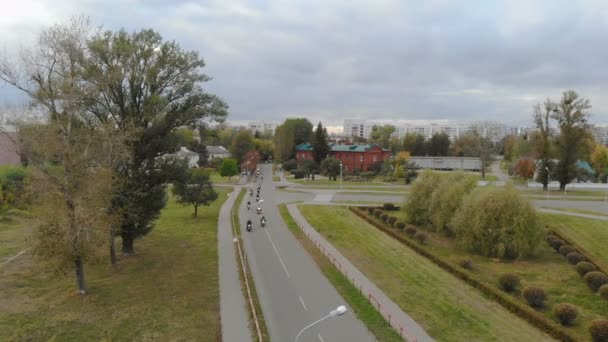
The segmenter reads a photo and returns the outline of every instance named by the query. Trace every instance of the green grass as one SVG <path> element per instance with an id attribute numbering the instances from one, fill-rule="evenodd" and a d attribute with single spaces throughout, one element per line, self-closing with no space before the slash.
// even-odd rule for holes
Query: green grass
<path id="1" fill-rule="evenodd" d="M 308 185 L 331 185 L 340 186 L 340 180 L 332 181 L 328 179 L 317 179 L 313 180 L 301 179 L 295 179 L 291 182 Z M 342 183 L 343 185 L 358 186 L 367 186 L 375 184 L 382 185 L 378 182 L 372 181 L 365 182 L 351 181 L 343 181 Z"/>
<path id="2" fill-rule="evenodd" d="M 179 206 L 171 199 L 167 208 L 163 210 L 155 228 L 149 235 L 136 242 L 137 257 L 121 258 L 117 269 L 113 269 L 105 257 L 102 264 L 86 264 L 85 270 L 90 294 L 84 296 L 76 295 L 73 272 L 63 275 L 54 274 L 38 266 L 29 256 L 16 259 L 0 270 L 0 341 L 22 340 L 87 341 L 114 340 L 118 341 L 149 340 L 216 341 L 220 333 L 217 234 L 217 221 L 220 207 L 230 189 L 218 188 L 219 198 L 209 207 L 199 208 L 199 217 L 194 219 L 192 206 Z"/>
<path id="3" fill-rule="evenodd" d="M 29 246 L 28 242 L 26 240 L 31 232 L 31 228 L 20 220 L 18 219 L 4 219 L 0 221 L 0 263 L 6 259 L 15 255 Z"/>
<path id="4" fill-rule="evenodd" d="M 229 181 L 228 177 L 224 177 L 220 176 L 218 172 L 214 172 L 210 174 L 210 179 L 212 183 L 227 184 L 238 184 L 240 176 L 241 175 L 231 176 Z"/>
<path id="5" fill-rule="evenodd" d="M 581 247 L 588 253 L 599 261 L 602 265 L 604 269 L 608 269 L 608 222 L 604 220 L 598 220 L 572 216 L 553 214 L 541 214 L 542 222 L 550 228 L 555 230 Z M 608 310 L 605 314 L 608 315 Z"/>
<path id="6" fill-rule="evenodd" d="M 600 212 L 593 211 L 589 210 L 574 208 L 553 207 L 542 207 L 544 208 L 559 211 L 574 213 L 587 214 L 587 215 L 604 216 L 608 216 L 608 213 Z"/>
<path id="7" fill-rule="evenodd" d="M 550 196 L 564 197 L 575 196 L 584 196 L 606 198 L 606 190 L 568 190 L 564 196 L 564 191 L 557 189 L 552 188 L 549 192 Z M 542 195 L 546 195 L 547 192 L 541 189 L 531 188 L 527 188 L 519 190 L 524 194 L 530 194 Z"/>
<path id="8" fill-rule="evenodd" d="M 376 338 L 379 341 L 396 342 L 402 340 L 396 332 L 378 312 L 365 296 L 361 294 L 357 288 L 353 286 L 350 282 L 318 249 L 304 234 L 297 225 L 289 213 L 284 203 L 279 206 L 280 214 L 290 230 L 313 259 L 320 269 L 354 311 L 356 315 L 366 326 Z"/>
<path id="9" fill-rule="evenodd" d="M 351 213 L 347 207 L 300 206 L 302 213 L 317 230 L 323 235 L 380 288 L 428 331 L 431 336 L 442 341 L 469 341 L 473 340 L 492 341 L 536 341 L 548 339 L 548 337 L 499 305 L 484 297 L 474 289 L 418 254 Z"/>

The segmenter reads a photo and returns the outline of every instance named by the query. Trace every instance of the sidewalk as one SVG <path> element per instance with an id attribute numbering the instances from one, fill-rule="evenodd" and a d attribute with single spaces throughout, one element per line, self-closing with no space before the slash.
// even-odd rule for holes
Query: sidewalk
<path id="1" fill-rule="evenodd" d="M 241 188 L 240 186 L 235 186 L 233 191 L 221 208 L 218 223 L 219 280 L 220 292 L 220 310 L 222 335 L 223 341 L 237 341 L 252 342 L 249 324 L 247 307 L 241 288 L 241 283 L 239 279 L 239 270 L 236 255 L 235 244 L 233 240 L 231 217 L 231 209 Z"/>
<path id="2" fill-rule="evenodd" d="M 355 287 L 360 289 L 363 294 L 367 296 L 370 301 L 398 332 L 408 341 L 433 341 L 433 339 L 408 315 L 379 289 L 347 259 L 336 249 L 306 221 L 297 208 L 296 204 L 288 204 L 287 208 L 294 220 L 307 236 L 353 284 Z"/>

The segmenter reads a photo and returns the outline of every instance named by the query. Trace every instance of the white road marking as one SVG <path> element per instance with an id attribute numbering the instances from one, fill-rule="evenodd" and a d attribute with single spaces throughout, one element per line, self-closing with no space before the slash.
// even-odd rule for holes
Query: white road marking
<path id="1" fill-rule="evenodd" d="M 319 332 L 318 337 L 320 341 L 320 342 L 324 342 L 323 338 L 321 336 Z"/>
<path id="2" fill-rule="evenodd" d="M 24 253 L 31 249 L 31 248 L 32 247 L 28 248 L 9 258 L 5 261 L 1 263 L 0 264 L 1 265 L 3 265 L 18 257 Z"/>
<path id="3" fill-rule="evenodd" d="M 307 308 L 301 296 L 299 296 L 299 299 L 305 311 L 306 310 L 307 312 Z"/>
<path id="4" fill-rule="evenodd" d="M 290 275 L 279 253 L 277 249 L 268 232 L 268 230 L 264 230 L 275 252 L 288 278 L 290 278 Z"/>

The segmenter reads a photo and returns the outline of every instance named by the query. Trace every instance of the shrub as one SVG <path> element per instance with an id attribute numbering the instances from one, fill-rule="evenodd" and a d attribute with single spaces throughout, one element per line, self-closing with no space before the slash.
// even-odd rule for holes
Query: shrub
<path id="1" fill-rule="evenodd" d="M 282 165 L 283 170 L 287 171 L 288 172 L 297 168 L 297 161 L 294 159 L 290 159 L 292 160 L 285 161 Z"/>
<path id="2" fill-rule="evenodd" d="M 383 206 L 384 209 L 387 210 L 395 210 L 395 205 L 392 203 L 384 203 Z"/>
<path id="3" fill-rule="evenodd" d="M 535 210 L 527 200 L 523 199 L 517 190 L 511 186 L 503 187 L 478 188 L 465 197 L 462 207 L 458 211 L 452 222 L 456 235 L 457 242 L 468 250 L 487 257 L 494 257 L 508 259 L 531 255 L 535 250 L 542 237 L 542 231 Z"/>
<path id="4" fill-rule="evenodd" d="M 569 245 L 563 245 L 559 247 L 559 254 L 564 255 L 562 256 L 567 256 L 569 253 L 576 252 L 576 249 L 573 247 Z"/>
<path id="5" fill-rule="evenodd" d="M 368 207 L 367 210 L 370 215 L 372 215 L 376 209 L 373 207 Z"/>
<path id="6" fill-rule="evenodd" d="M 559 248 L 566 243 L 562 240 L 558 238 L 554 237 L 553 239 L 549 240 L 549 243 L 552 248 L 557 251 L 559 251 Z"/>
<path id="7" fill-rule="evenodd" d="M 499 282 L 500 288 L 506 292 L 512 292 L 516 290 L 519 286 L 520 284 L 520 280 L 518 276 L 514 274 L 510 273 L 502 274 L 499 278 Z"/>
<path id="8" fill-rule="evenodd" d="M 303 179 L 306 175 L 307 174 L 306 170 L 300 169 L 295 169 L 290 171 L 294 176 L 295 179 Z"/>
<path id="9" fill-rule="evenodd" d="M 471 259 L 470 258 L 466 258 L 459 261 L 459 265 L 463 268 L 468 270 L 472 270 L 473 268 L 473 263 Z"/>
<path id="10" fill-rule="evenodd" d="M 387 214 L 383 213 L 380 217 L 383 222 L 387 222 L 388 216 Z"/>
<path id="11" fill-rule="evenodd" d="M 450 236 L 454 234 L 450 223 L 458 209 L 461 207 L 464 197 L 470 193 L 476 187 L 477 183 L 476 178 L 463 172 L 455 172 L 443 177 L 433 193 L 430 202 L 430 220 L 436 230 Z"/>
<path id="12" fill-rule="evenodd" d="M 377 208 L 374 212 L 374 216 L 378 218 L 379 217 L 382 215 L 382 211 L 378 209 Z"/>
<path id="13" fill-rule="evenodd" d="M 413 225 L 408 225 L 405 231 L 407 235 L 413 238 L 416 235 L 417 231 L 416 227 L 412 226 Z"/>
<path id="14" fill-rule="evenodd" d="M 599 295 L 606 300 L 608 300 L 608 284 L 604 284 L 606 285 L 602 285 L 599 289 Z"/>
<path id="15" fill-rule="evenodd" d="M 590 333 L 594 342 L 604 342 L 608 341 L 608 320 L 604 319 L 597 319 L 593 320 L 589 328 Z"/>
<path id="16" fill-rule="evenodd" d="M 577 252 L 573 252 L 566 255 L 566 258 L 569 263 L 575 265 L 581 262 L 586 260 L 585 257 L 581 254 Z"/>
<path id="17" fill-rule="evenodd" d="M 523 294 L 524 297 L 530 306 L 534 307 L 539 308 L 543 306 L 546 299 L 546 295 L 545 290 L 539 287 L 528 287 L 524 289 Z"/>
<path id="18" fill-rule="evenodd" d="M 608 284 L 608 276 L 605 274 L 601 272 L 597 271 L 594 271 L 587 273 L 584 277 L 585 280 L 590 289 L 595 292 L 603 285 Z"/>
<path id="19" fill-rule="evenodd" d="M 440 176 L 438 173 L 430 171 L 424 171 L 416 180 L 413 184 L 405 206 L 405 210 L 410 221 L 415 224 L 420 225 L 426 224 L 430 222 L 431 213 L 430 208 L 430 203 L 433 192 L 439 184 Z"/>
<path id="20" fill-rule="evenodd" d="M 405 227 L 405 223 L 401 221 L 399 221 L 396 223 L 396 227 L 400 230 L 403 230 Z"/>
<path id="21" fill-rule="evenodd" d="M 389 216 L 388 219 L 388 223 L 392 226 L 394 226 L 396 221 L 397 221 L 397 218 L 393 216 Z"/>
<path id="22" fill-rule="evenodd" d="M 577 308 L 573 305 L 566 303 L 556 304 L 553 308 L 553 312 L 556 317 L 560 323 L 565 326 L 571 324 L 576 318 L 578 314 Z"/>
<path id="23" fill-rule="evenodd" d="M 426 234 L 422 232 L 418 232 L 415 236 L 415 238 L 419 243 L 424 245 L 426 242 L 428 238 Z"/>
<path id="24" fill-rule="evenodd" d="M 586 261 L 582 261 L 578 263 L 577 263 L 575 267 L 577 272 L 580 276 L 584 276 L 588 273 L 594 271 L 596 271 L 596 266 L 591 263 Z"/>

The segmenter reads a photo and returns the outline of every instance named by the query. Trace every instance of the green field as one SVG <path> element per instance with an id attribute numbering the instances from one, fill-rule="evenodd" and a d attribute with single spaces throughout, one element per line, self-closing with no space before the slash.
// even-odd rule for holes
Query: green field
<path id="1" fill-rule="evenodd" d="M 0 340 L 5 341 L 120 341 L 185 340 L 200 341 L 216 341 L 220 334 L 217 235 L 217 220 L 220 206 L 227 197 L 228 188 L 218 188 L 219 198 L 209 207 L 199 208 L 199 217 L 194 219 L 192 206 L 182 207 L 171 200 L 167 208 L 163 210 L 156 227 L 148 236 L 136 241 L 137 257 L 122 258 L 116 271 L 107 263 L 91 265 L 87 263 L 85 271 L 90 294 L 83 296 L 75 295 L 75 282 L 72 272 L 63 277 L 40 268 L 27 253 L 0 268 Z"/>
<path id="2" fill-rule="evenodd" d="M 564 215 L 550 214 L 541 214 L 542 220 L 548 227 L 556 230 L 570 240 L 573 241 L 601 263 L 604 269 L 608 269 L 608 221 L 591 219 Z"/>
<path id="3" fill-rule="evenodd" d="M 602 216 L 608 216 L 608 213 L 602 212 L 598 212 L 589 210 L 574 208 L 553 207 L 542 207 L 544 208 L 559 211 L 567 212 L 572 213 L 576 213 L 589 215 Z"/>
<path id="4" fill-rule="evenodd" d="M 346 207 L 300 206 L 302 212 L 309 222 L 380 288 L 428 331 L 431 336 L 442 341 L 537 341 L 550 339 L 538 330 L 497 304 L 483 297 L 479 292 L 389 236 L 381 232 L 350 212 Z"/>
<path id="5" fill-rule="evenodd" d="M 220 174 L 216 172 L 212 172 L 210 176 L 210 179 L 212 183 L 226 184 L 238 184 L 240 176 L 241 175 L 232 176 L 229 181 L 228 177 L 224 177 L 220 176 Z"/>
<path id="6" fill-rule="evenodd" d="M 389 342 L 393 341 L 397 342 L 402 340 L 395 331 L 378 312 L 365 296 L 361 294 L 357 288 L 350 283 L 350 282 L 304 234 L 292 218 L 284 204 L 279 206 L 280 213 L 287 226 L 312 258 L 323 273 L 355 312 L 357 316 L 375 336 L 378 341 Z"/>

